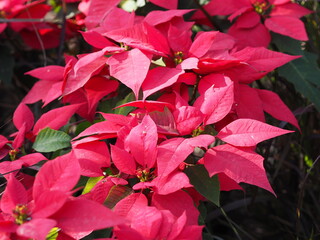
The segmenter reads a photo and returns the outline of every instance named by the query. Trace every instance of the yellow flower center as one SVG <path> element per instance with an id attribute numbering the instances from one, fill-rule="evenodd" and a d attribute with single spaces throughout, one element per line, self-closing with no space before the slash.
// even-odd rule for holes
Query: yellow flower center
<path id="1" fill-rule="evenodd" d="M 16 224 L 20 225 L 31 220 L 31 215 L 29 210 L 27 206 L 22 204 L 18 204 L 13 211 L 13 216 L 15 219 Z"/>
<path id="2" fill-rule="evenodd" d="M 177 66 L 179 64 L 182 63 L 184 55 L 182 51 L 178 51 L 174 53 L 174 61 Z"/>
<path id="3" fill-rule="evenodd" d="M 150 169 L 146 169 L 138 168 L 136 171 L 136 175 L 140 181 L 141 182 L 147 182 L 153 179 L 153 174 L 151 170 Z"/>
<path id="4" fill-rule="evenodd" d="M 260 1 L 256 2 L 253 5 L 254 9 L 258 14 L 263 15 L 267 12 L 266 11 L 272 6 L 267 2 L 258 2 Z"/>
<path id="5" fill-rule="evenodd" d="M 16 157 L 19 151 L 18 149 L 13 149 L 9 151 L 9 156 L 11 160 L 12 161 L 16 160 Z"/>
<path id="6" fill-rule="evenodd" d="M 194 129 L 192 133 L 192 137 L 194 137 L 198 136 L 203 133 L 205 129 L 204 130 L 204 126 L 199 126 L 198 128 Z"/>
<path id="7" fill-rule="evenodd" d="M 127 51 L 131 49 L 130 46 L 129 46 L 126 44 L 122 42 L 120 42 L 120 47 L 125 49 Z"/>

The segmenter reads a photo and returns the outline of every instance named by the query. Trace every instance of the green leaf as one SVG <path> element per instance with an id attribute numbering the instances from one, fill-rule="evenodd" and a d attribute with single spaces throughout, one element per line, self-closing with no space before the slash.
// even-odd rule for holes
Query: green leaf
<path id="1" fill-rule="evenodd" d="M 90 192 L 90 191 L 96 184 L 97 183 L 102 179 L 105 177 L 103 176 L 99 176 L 101 177 L 90 177 L 87 182 L 83 190 L 82 194 L 86 194 L 86 193 Z"/>
<path id="2" fill-rule="evenodd" d="M 315 106 L 320 112 L 320 70 L 317 61 L 318 57 L 316 54 L 304 51 L 301 42 L 290 38 L 278 35 L 274 35 L 273 40 L 277 47 L 281 52 L 285 52 L 289 54 L 297 55 L 301 55 L 302 57 L 298 59 L 292 61 L 283 66 L 278 69 L 279 75 L 285 78 L 295 86 L 295 89 L 315 104 Z"/>
<path id="3" fill-rule="evenodd" d="M 71 146 L 71 138 L 69 135 L 64 132 L 51 129 L 51 128 L 47 127 L 39 132 L 33 145 L 33 149 L 34 149 L 39 152 L 53 152 L 60 149 L 66 148 Z"/>
<path id="4" fill-rule="evenodd" d="M 125 115 L 125 116 L 135 108 L 133 107 L 123 107 L 115 109 L 114 113 L 117 114 Z M 135 100 L 135 97 L 133 93 L 132 92 L 130 93 L 122 100 L 118 102 L 117 102 L 116 106 L 120 106 L 121 105 Z"/>
<path id="5" fill-rule="evenodd" d="M 84 121 L 86 122 L 83 122 L 77 125 L 75 133 L 76 137 L 78 135 L 83 131 L 92 125 L 93 124 L 88 121 Z"/>
<path id="6" fill-rule="evenodd" d="M 277 49 L 273 49 L 279 51 L 293 55 L 302 55 L 303 53 L 302 46 L 302 42 L 286 36 L 278 34 L 272 33 L 272 40 L 275 45 L 276 45 Z"/>
<path id="7" fill-rule="evenodd" d="M 220 185 L 218 179 L 216 175 L 210 178 L 210 177 L 206 169 L 203 165 L 197 165 L 190 167 L 186 168 L 184 172 L 186 173 L 189 178 L 190 182 L 200 194 L 206 198 L 217 206 L 220 206 Z"/>
<path id="8" fill-rule="evenodd" d="M 205 221 L 207 214 L 207 210 L 206 206 L 205 206 L 203 201 L 200 201 L 200 203 L 198 207 L 199 212 L 200 214 L 199 213 L 198 224 L 201 225 L 205 225 Z"/>
<path id="9" fill-rule="evenodd" d="M 115 105 L 117 102 L 117 98 L 111 98 L 105 101 L 100 102 L 100 104 L 98 106 L 98 111 L 106 113 L 114 113 L 114 110 L 113 109 Z"/>
<path id="10" fill-rule="evenodd" d="M 1 45 L 0 48 L 0 82 L 7 84 L 11 83 L 11 81 L 13 74 L 14 63 L 14 59 L 11 53 L 10 54 L 10 49 L 6 46 Z"/>
<path id="11" fill-rule="evenodd" d="M 285 78 L 294 85 L 297 91 L 298 91 L 312 102 L 314 103 L 316 108 L 320 111 L 320 69 L 314 65 L 313 61 L 314 57 L 312 53 L 304 53 L 303 57 L 290 62 L 287 64 L 279 68 L 279 75 Z"/>

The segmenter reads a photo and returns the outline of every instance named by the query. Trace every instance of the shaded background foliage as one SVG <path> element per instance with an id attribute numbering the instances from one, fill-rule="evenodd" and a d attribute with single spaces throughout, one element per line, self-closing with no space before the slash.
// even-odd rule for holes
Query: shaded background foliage
<path id="1" fill-rule="evenodd" d="M 216 236 L 215 239 L 320 239 L 320 109 L 320 73 L 319 66 L 320 44 L 320 2 L 311 0 L 299 2 L 304 6 L 315 12 L 303 18 L 310 40 L 304 43 L 278 35 L 273 35 L 271 49 L 294 55 L 302 55 L 302 57 L 278 69 L 255 83 L 258 88 L 275 91 L 295 114 L 301 127 L 301 131 L 261 143 L 258 147 L 258 152 L 265 157 L 265 167 L 272 186 L 277 195 L 277 199 L 266 191 L 253 186 L 244 185 L 245 191 L 221 192 L 221 209 L 209 203 L 203 208 L 202 217 L 206 224 L 206 231 L 209 232 L 207 239 L 211 239 L 210 235 Z M 37 80 L 23 74 L 28 71 L 45 65 L 62 64 L 62 52 L 72 55 L 87 52 L 91 49 L 82 39 L 79 33 L 65 42 L 63 32 L 60 36 L 62 40 L 58 48 L 43 50 L 35 50 L 26 46 L 16 33 L 7 29 L 0 37 L 0 109 L 1 113 L 0 126 L 0 134 L 6 136 L 15 131 L 12 121 L 12 114 L 24 96 Z M 199 8 L 204 1 L 190 0 L 180 0 L 178 8 Z M 225 31 L 231 24 L 224 17 L 211 17 L 211 21 L 221 29 Z M 151 11 L 162 9 L 148 2 L 144 7 L 138 9 L 136 13 L 140 15 L 145 15 Z M 276 126 L 284 127 L 286 123 L 267 117 L 269 123 Z M 63 19 L 64 14 L 57 8 L 56 18 Z M 77 9 L 71 3 L 67 10 L 71 12 Z M 206 26 L 198 25 L 199 30 L 207 30 Z M 56 103 L 52 103 L 45 108 L 53 108 Z M 35 117 L 39 108 L 34 107 Z"/>

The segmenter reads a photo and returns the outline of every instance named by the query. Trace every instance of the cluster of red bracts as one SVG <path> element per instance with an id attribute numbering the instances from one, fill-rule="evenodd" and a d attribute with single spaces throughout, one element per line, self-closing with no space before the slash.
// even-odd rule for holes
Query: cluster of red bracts
<path id="1" fill-rule="evenodd" d="M 275 32 L 276 23 L 285 24 L 289 17 L 285 15 L 281 20 L 279 16 L 286 9 L 296 20 L 309 12 L 290 1 L 274 1 L 264 2 L 213 0 L 206 7 L 209 13 L 231 15 L 231 19 L 238 17 L 229 35 L 218 31 L 198 32 L 193 40 L 191 29 L 195 22 L 186 22 L 182 16 L 192 10 L 153 11 L 144 18 L 117 8 L 119 0 L 105 1 L 92 0 L 86 12 L 85 25 L 87 30 L 81 34 L 96 51 L 75 57 L 65 56 L 66 66 L 47 66 L 25 73 L 39 79 L 14 113 L 13 120 L 18 131 L 11 135 L 12 141 L 0 135 L 0 158 L 10 155 L 12 161 L 0 162 L 0 173 L 6 177 L 7 184 L 1 198 L 0 235 L 3 239 L 30 239 L 44 240 L 50 235 L 58 234 L 55 239 L 80 239 L 95 230 L 113 227 L 111 239 L 129 240 L 134 239 L 201 239 L 203 226 L 198 225 L 199 212 L 196 208 L 200 200 L 205 200 L 193 186 L 184 170 L 190 166 L 203 165 L 210 176 L 218 175 L 221 192 L 240 188 L 240 182 L 258 186 L 275 194 L 270 185 L 263 166 L 263 157 L 254 151 L 257 144 L 265 140 L 290 132 L 265 123 L 265 112 L 277 119 L 288 122 L 300 129 L 294 116 L 278 95 L 270 91 L 252 88 L 250 84 L 282 65 L 298 57 L 276 52 L 266 49 L 267 43 L 260 44 L 254 35 L 245 47 L 243 39 L 248 39 L 248 33 L 254 34 L 263 27 L 259 17 L 265 17 L 264 22 L 266 28 Z M 70 151 L 49 161 L 42 153 L 22 153 L 25 142 L 34 142 L 39 133 L 46 128 L 58 130 L 67 125 L 74 113 L 91 122 L 91 126 L 72 138 Z M 117 96 L 122 89 L 130 90 L 133 101 L 124 103 L 116 109 L 130 107 L 126 115 L 97 112 L 97 106 L 102 102 Z M 41 101 L 44 106 L 58 99 L 66 105 L 44 113 L 36 122 L 28 105 Z M 44 160 L 44 164 L 34 178 L 17 170 L 32 166 Z M 80 176 L 85 176 L 96 183 L 76 196 Z M 117 201 L 113 201 L 112 211 L 106 207 L 115 189 L 120 189 L 124 193 Z M 150 1 L 173 9 L 177 1 Z M 192 157 L 195 149 L 201 149 L 203 153 L 199 158 Z M 256 19 L 256 23 L 248 23 L 248 17 Z M 195 13 L 194 20 L 201 19 L 201 14 Z M 218 6 L 210 12 L 210 4 Z M 305 36 L 301 34 L 297 38 L 305 41 Z M 99 114 L 101 121 L 94 121 Z"/>

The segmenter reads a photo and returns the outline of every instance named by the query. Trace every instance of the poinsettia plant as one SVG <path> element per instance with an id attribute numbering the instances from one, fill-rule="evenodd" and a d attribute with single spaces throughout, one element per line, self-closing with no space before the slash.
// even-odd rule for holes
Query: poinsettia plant
<path id="1" fill-rule="evenodd" d="M 227 34 L 217 30 L 199 31 L 194 22 L 185 19 L 191 14 L 196 22 L 204 16 L 194 9 L 178 9 L 178 1 L 149 1 L 165 9 L 154 11 L 144 15 L 124 10 L 120 0 L 105 1 L 99 0 L 84 1 L 62 1 L 65 8 L 69 4 L 79 4 L 78 22 L 73 18 L 76 30 L 82 29 L 81 35 L 92 51 L 73 56 L 65 54 L 65 66 L 55 65 L 43 66 L 24 73 L 38 79 L 15 111 L 12 121 L 17 130 L 8 137 L 0 136 L 1 157 L 0 172 L 6 179 L 6 186 L 1 197 L 0 234 L 3 239 L 81 239 L 100 229 L 104 229 L 104 239 L 201 239 L 204 226 L 198 223 L 200 202 L 210 201 L 219 207 L 219 191 L 243 190 L 241 183 L 255 185 L 276 195 L 268 180 L 263 164 L 264 158 L 256 152 L 257 145 L 263 141 L 293 132 L 266 123 L 265 112 L 276 119 L 290 123 L 296 130 L 300 129 L 296 118 L 276 93 L 269 90 L 256 88 L 254 83 L 279 67 L 299 57 L 267 49 L 270 39 L 269 30 L 302 40 L 307 40 L 303 25 L 298 18 L 311 11 L 289 1 L 230 1 L 230 4 L 215 0 L 204 6 L 210 14 L 231 15 L 230 20 L 237 19 Z M 25 18 L 31 12 L 41 18 L 50 10 L 45 3 L 20 1 L 18 13 L 10 13 L 12 17 L 18 16 Z M 20 34 L 28 45 L 33 40 L 22 32 L 35 25 L 26 24 L 9 26 Z M 39 102 L 43 103 L 41 116 L 35 116 L 30 107 Z M 299 32 L 290 33 L 290 20 L 298 23 Z M 43 47 L 54 48 L 60 41 L 47 42 L 43 38 Z M 9 2 L 4 2 L 2 8 L 10 12 Z M 23 169 L 32 169 L 36 174 L 26 173 Z M 257 28 L 265 34 L 258 37 Z M 211 4 L 218 7 L 211 11 Z"/>

